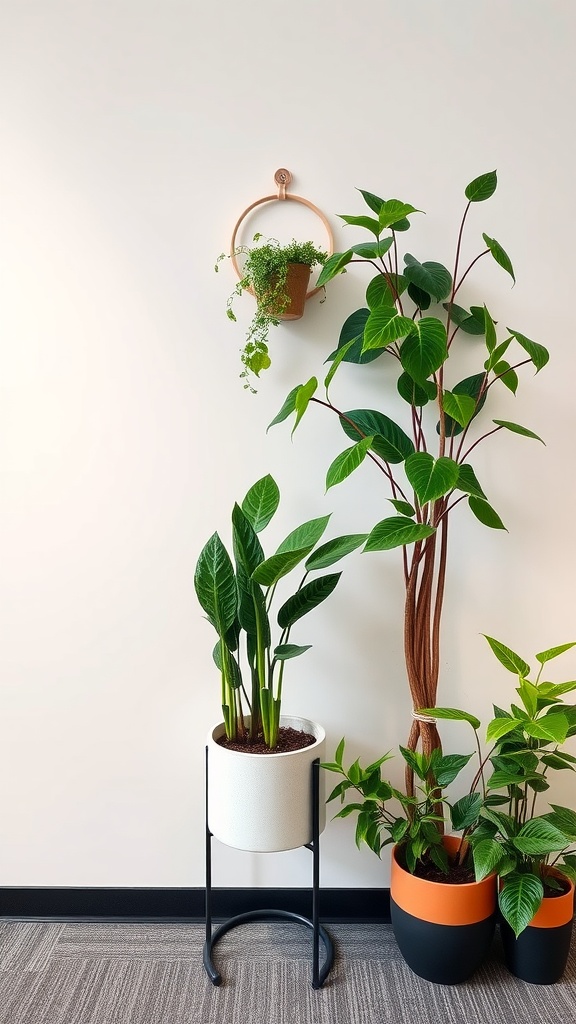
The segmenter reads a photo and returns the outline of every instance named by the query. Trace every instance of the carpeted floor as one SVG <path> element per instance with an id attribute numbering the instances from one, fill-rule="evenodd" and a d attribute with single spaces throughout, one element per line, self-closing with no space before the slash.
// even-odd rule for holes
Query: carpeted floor
<path id="1" fill-rule="evenodd" d="M 0 921 L 0 1024 L 398 1024 L 514 1024 L 568 1024 L 576 1019 L 576 944 L 564 980 L 553 986 L 532 986 L 510 976 L 503 965 L 497 938 L 490 959 L 468 984 L 456 987 L 436 986 L 416 978 L 402 961 L 388 925 L 327 925 L 338 947 L 335 967 L 321 992 L 310 988 L 310 939 L 308 931 L 290 923 L 257 923 L 237 929 L 221 939 L 215 958 L 224 979 L 221 988 L 212 988 L 202 967 L 203 926 L 195 924 L 91 923 L 16 922 Z"/>

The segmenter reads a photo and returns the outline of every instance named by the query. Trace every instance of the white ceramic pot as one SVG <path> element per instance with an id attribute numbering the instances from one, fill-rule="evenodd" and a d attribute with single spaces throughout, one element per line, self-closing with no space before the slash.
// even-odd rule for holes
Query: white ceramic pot
<path id="1" fill-rule="evenodd" d="M 312 841 L 312 762 L 316 759 L 325 760 L 325 731 L 318 724 L 302 718 L 282 716 L 279 724 L 312 734 L 316 739 L 314 744 L 296 751 L 282 753 L 256 754 L 228 750 L 215 741 L 224 734 L 224 723 L 218 724 L 208 736 L 208 824 L 213 835 L 226 845 L 251 852 L 277 852 L 300 847 Z M 319 823 L 321 833 L 325 826 L 325 797 L 324 774 L 320 771 Z"/>

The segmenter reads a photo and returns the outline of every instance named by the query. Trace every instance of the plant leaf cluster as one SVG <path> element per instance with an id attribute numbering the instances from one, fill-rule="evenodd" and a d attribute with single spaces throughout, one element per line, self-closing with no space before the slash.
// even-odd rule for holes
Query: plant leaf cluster
<path id="1" fill-rule="evenodd" d="M 286 292 L 286 282 L 289 264 L 304 264 L 311 268 L 317 265 L 323 265 L 327 258 L 326 252 L 318 248 L 311 241 L 299 242 L 294 239 L 284 246 L 277 239 L 269 238 L 264 243 L 253 246 L 237 246 L 231 255 L 245 257 L 241 278 L 227 301 L 226 312 L 229 319 L 235 322 L 236 318 L 233 307 L 235 298 L 249 288 L 254 292 L 257 300 L 257 307 L 248 328 L 245 344 L 241 354 L 243 370 L 240 376 L 244 381 L 244 387 L 254 393 L 254 388 L 251 383 L 251 376 L 259 377 L 260 373 L 271 365 L 268 344 L 269 328 L 278 325 L 290 300 Z M 229 257 L 223 253 L 219 257 L 214 268 L 218 271 L 221 260 Z M 261 233 L 255 233 L 253 242 L 260 243 L 262 238 Z"/>
<path id="2" fill-rule="evenodd" d="M 227 738 L 235 740 L 256 740 L 261 733 L 267 746 L 273 749 L 277 744 L 285 663 L 307 651 L 310 645 L 297 645 L 289 641 L 293 625 L 329 597 L 340 579 L 340 573 L 315 574 L 330 567 L 365 542 L 365 535 L 345 535 L 320 543 L 329 521 L 329 515 L 305 522 L 289 533 L 274 553 L 266 557 L 259 537 L 276 513 L 280 499 L 279 487 L 269 474 L 251 486 L 241 505 L 235 504 L 232 514 L 232 555 L 216 532 L 212 535 L 198 557 L 194 581 L 198 600 L 218 638 L 213 657 L 220 674 L 222 708 Z M 272 608 L 278 585 L 300 566 L 301 580 L 283 600 L 276 614 L 276 624 L 272 620 Z M 273 640 L 274 625 L 278 627 L 279 636 Z"/>

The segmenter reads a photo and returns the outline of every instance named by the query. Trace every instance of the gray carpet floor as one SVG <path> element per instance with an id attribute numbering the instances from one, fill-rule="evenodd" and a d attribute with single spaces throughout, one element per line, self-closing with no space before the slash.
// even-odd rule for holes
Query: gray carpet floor
<path id="1" fill-rule="evenodd" d="M 498 938 L 489 960 L 467 984 L 454 987 L 436 986 L 415 977 L 401 958 L 388 925 L 327 925 L 337 946 L 336 964 L 322 991 L 310 989 L 310 933 L 292 923 L 254 923 L 232 931 L 220 941 L 215 959 L 224 979 L 221 988 L 211 986 L 202 967 L 203 926 L 195 924 L 4 922 L 0 923 L 0 1024 L 399 1024 L 511 1024 L 515 1022 L 534 1024 L 572 1024 L 576 1019 L 576 944 L 564 979 L 554 986 L 532 986 L 510 976 L 503 965 Z"/>

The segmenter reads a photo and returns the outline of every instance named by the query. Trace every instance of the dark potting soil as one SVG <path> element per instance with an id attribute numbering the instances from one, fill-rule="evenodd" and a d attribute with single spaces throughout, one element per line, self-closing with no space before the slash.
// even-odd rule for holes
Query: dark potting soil
<path id="1" fill-rule="evenodd" d="M 543 882 L 544 888 L 544 898 L 553 898 L 563 896 L 569 891 L 570 887 L 569 883 L 563 879 L 556 879 L 561 888 L 552 887 L 546 883 L 546 881 Z"/>
<path id="2" fill-rule="evenodd" d="M 263 737 L 259 736 L 257 741 L 228 740 L 225 735 L 219 738 L 216 742 L 227 749 L 247 753 L 264 754 L 285 753 L 305 748 L 315 743 L 316 739 L 313 735 L 295 729 L 291 727 L 280 727 L 276 748 L 270 749 L 265 743 Z"/>
<path id="3" fill-rule="evenodd" d="M 434 863 L 418 863 L 414 874 L 418 877 L 429 881 L 456 885 L 473 883 L 475 880 L 474 870 L 465 864 L 449 865 L 448 874 L 443 873 Z"/>

